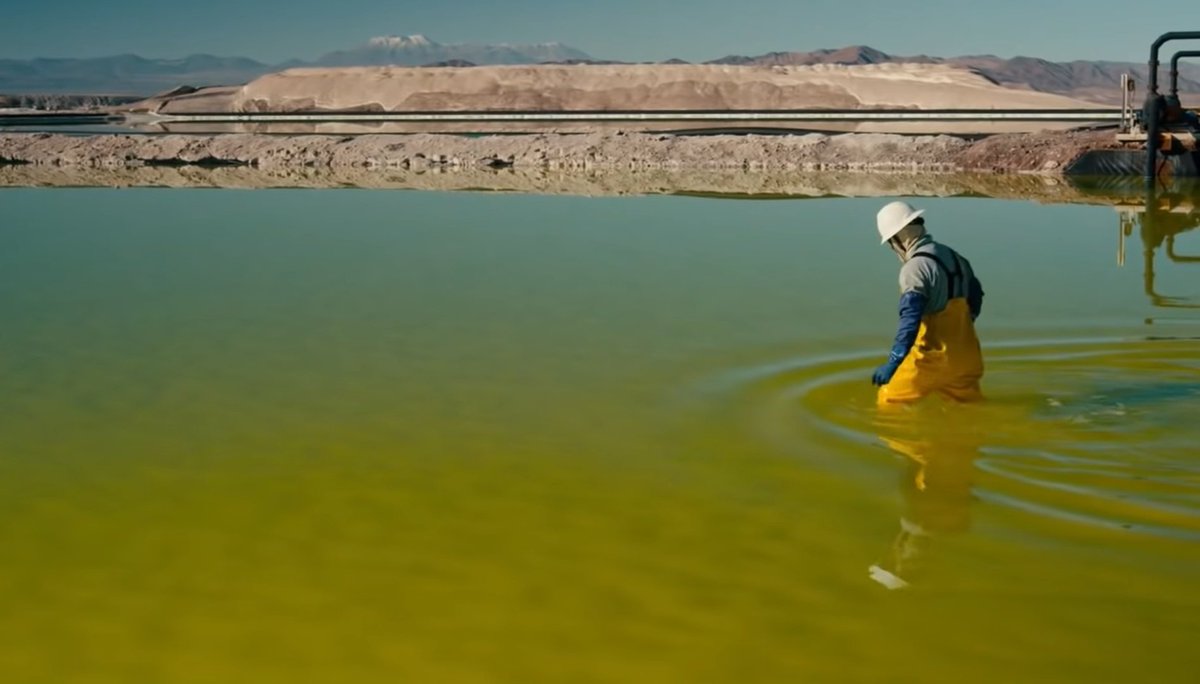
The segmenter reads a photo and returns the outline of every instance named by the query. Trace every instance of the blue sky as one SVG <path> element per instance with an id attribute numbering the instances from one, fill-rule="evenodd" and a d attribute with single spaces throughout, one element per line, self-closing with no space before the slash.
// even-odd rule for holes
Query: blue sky
<path id="1" fill-rule="evenodd" d="M 290 58 L 313 58 L 326 52 L 361 44 L 372 36 L 420 33 L 440 42 L 563 42 L 597 57 L 630 60 L 659 60 L 671 57 L 700 61 L 721 56 L 866 44 L 893 54 L 1037 56 L 1055 60 L 1094 59 L 1146 61 L 1149 42 L 1164 31 L 1195 29 L 1199 26 L 1169 26 L 1169 19 L 1186 16 L 1187 3 L 1152 1 L 1131 4 L 1128 0 L 916 0 L 604 0 L 599 2 L 532 0 L 60 0 L 4 0 L 0 24 L 0 58 L 83 57 L 133 52 L 148 57 L 178 57 L 200 52 L 277 62 Z"/>

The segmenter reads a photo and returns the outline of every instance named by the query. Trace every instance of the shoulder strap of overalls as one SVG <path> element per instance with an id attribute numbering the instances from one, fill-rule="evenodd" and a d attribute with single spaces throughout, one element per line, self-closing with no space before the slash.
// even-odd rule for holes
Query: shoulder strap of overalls
<path id="1" fill-rule="evenodd" d="M 929 252 L 915 252 L 912 257 L 922 257 L 930 259 L 934 261 L 940 269 L 949 279 L 948 298 L 953 300 L 957 296 L 965 296 L 965 290 L 962 285 L 963 270 L 959 261 L 960 257 L 953 250 L 949 250 L 955 259 L 955 271 L 949 270 L 946 265 L 935 253 Z"/>

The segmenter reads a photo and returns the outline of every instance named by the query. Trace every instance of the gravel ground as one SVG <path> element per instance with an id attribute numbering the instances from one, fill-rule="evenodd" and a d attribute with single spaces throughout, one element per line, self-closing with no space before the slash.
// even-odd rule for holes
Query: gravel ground
<path id="1" fill-rule="evenodd" d="M 914 136 L 866 134 L 771 136 L 749 135 L 677 136 L 617 132 L 578 135 L 540 135 L 468 137 L 430 134 L 341 136 L 321 135 L 277 136 L 247 134 L 138 136 L 134 135 L 71 136 L 45 133 L 0 135 L 0 165 L 24 164 L 65 167 L 118 168 L 153 166 L 246 166 L 271 171 L 307 168 L 421 170 L 441 169 L 590 170 L 729 170 L 959 173 L 963 172 L 1055 174 L 1086 150 L 1113 145 L 1110 131 L 997 135 L 974 142 L 946 135 Z"/>

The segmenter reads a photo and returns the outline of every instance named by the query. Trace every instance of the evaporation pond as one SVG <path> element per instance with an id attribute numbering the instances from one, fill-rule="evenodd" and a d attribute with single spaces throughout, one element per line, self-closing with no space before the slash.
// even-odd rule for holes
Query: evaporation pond
<path id="1" fill-rule="evenodd" d="M 875 236 L 876 198 L 754 201 L 687 197 L 581 197 L 339 190 L 18 189 L 0 191 L 0 668 L 9 682 L 1012 682 L 1191 681 L 1200 665 L 1200 454 L 1200 265 L 1177 257 L 1200 252 L 1200 235 L 1130 234 L 1118 265 L 1120 215 L 1111 207 L 972 198 L 920 199 L 931 233 L 969 257 L 988 292 L 979 326 L 987 367 L 985 404 L 966 407 L 930 402 L 897 418 L 877 417 L 869 379 L 895 333 L 898 261 Z"/>

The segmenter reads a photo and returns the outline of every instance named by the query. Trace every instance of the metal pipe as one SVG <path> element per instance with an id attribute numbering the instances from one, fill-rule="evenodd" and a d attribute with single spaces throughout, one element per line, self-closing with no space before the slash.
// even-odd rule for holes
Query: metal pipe
<path id="1" fill-rule="evenodd" d="M 1146 149 L 1146 162 L 1144 179 L 1148 187 L 1154 183 L 1157 177 L 1157 151 L 1160 132 L 1160 110 L 1161 106 L 1160 97 L 1157 93 L 1152 92 L 1148 94 L 1144 109 L 1144 116 L 1147 130 Z"/>
<path id="2" fill-rule="evenodd" d="M 1170 64 L 1170 95 L 1178 97 L 1178 83 L 1179 77 L 1178 64 L 1181 58 L 1189 58 L 1200 57 L 1200 50 L 1187 50 L 1177 52 L 1172 56 Z"/>
<path id="3" fill-rule="evenodd" d="M 1169 32 L 1161 35 L 1152 43 L 1149 64 L 1149 91 L 1156 95 L 1158 83 L 1157 79 L 1159 62 L 1158 56 L 1161 46 L 1167 42 L 1175 40 L 1200 40 L 1200 31 L 1187 31 L 1183 32 Z"/>
<path id="4" fill-rule="evenodd" d="M 1167 237 L 1166 244 L 1166 252 L 1169 259 L 1174 262 L 1181 263 L 1195 263 L 1200 262 L 1200 256 L 1190 256 L 1180 255 L 1176 253 L 1174 244 L 1175 240 L 1175 235 Z"/>
<path id="5" fill-rule="evenodd" d="M 1162 34 L 1152 43 L 1148 65 L 1148 79 L 1149 83 L 1145 110 L 1147 129 L 1145 180 L 1148 184 L 1153 182 L 1157 175 L 1157 151 L 1159 132 L 1159 115 L 1158 72 L 1159 62 L 1158 57 L 1160 48 L 1167 42 L 1175 40 L 1200 40 L 1200 31 L 1188 31 L 1184 32 L 1170 32 Z"/>
<path id="6" fill-rule="evenodd" d="M 156 115 L 152 117 L 130 116 L 129 123 L 213 123 L 350 122 L 442 122 L 588 121 L 795 121 L 891 121 L 959 121 L 976 122 L 999 121 L 1101 122 L 1120 121 L 1120 110 L 1099 108 L 1071 110 L 801 110 L 779 111 L 582 111 L 536 112 L 532 111 L 450 112 L 385 112 L 358 114 L 323 112 L 263 113 L 239 113 L 235 112 Z"/>

